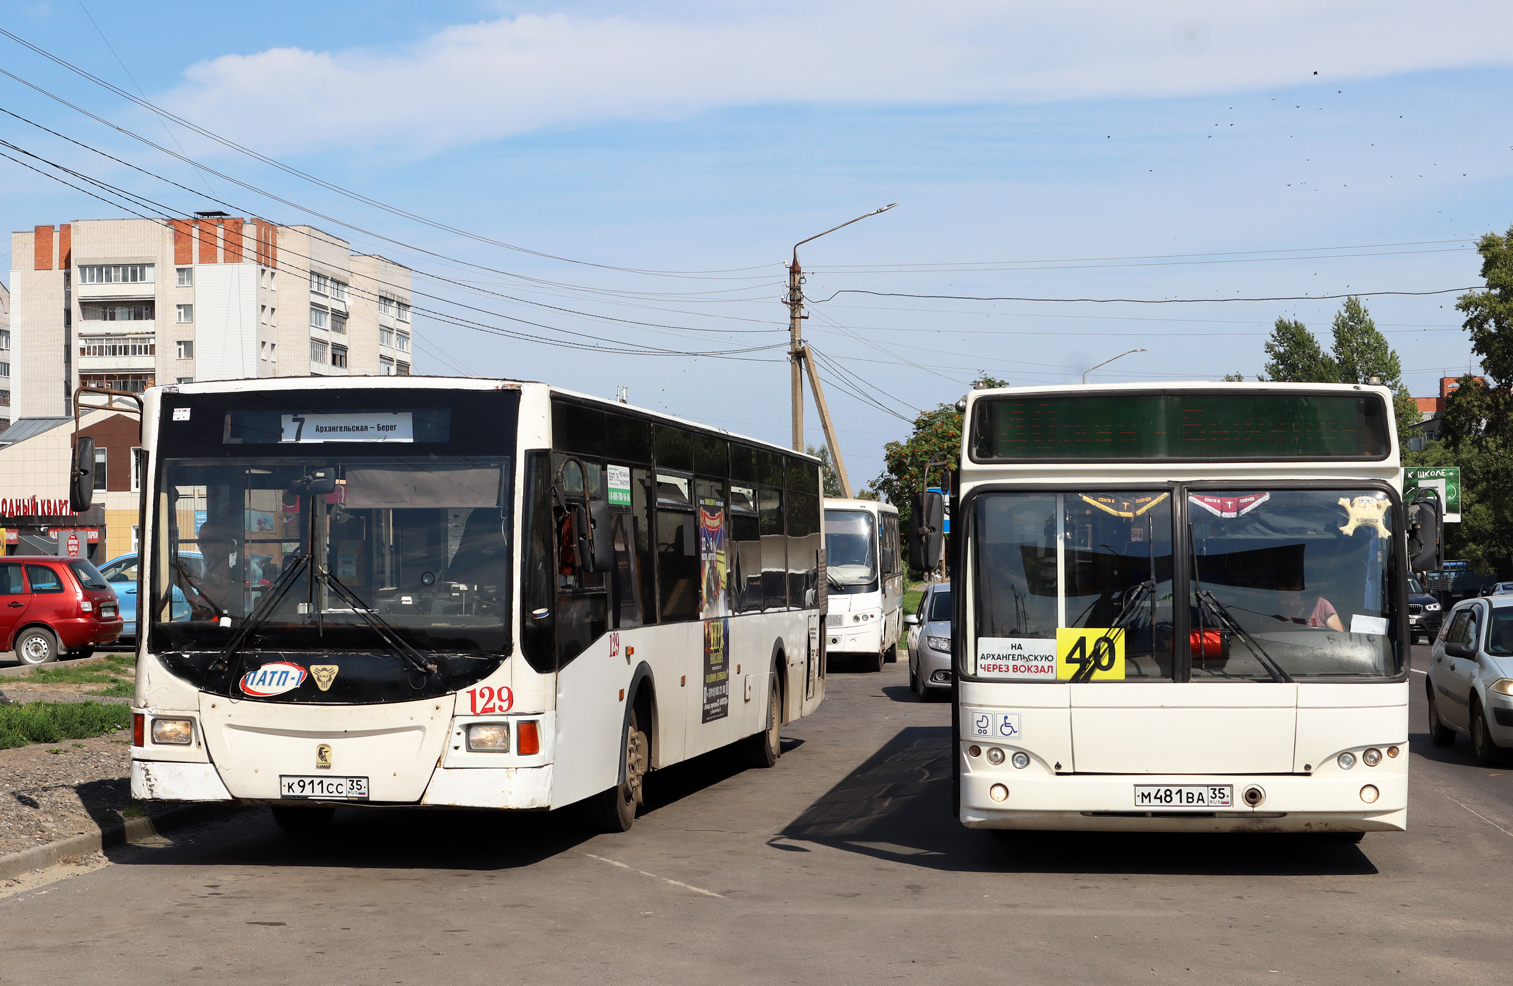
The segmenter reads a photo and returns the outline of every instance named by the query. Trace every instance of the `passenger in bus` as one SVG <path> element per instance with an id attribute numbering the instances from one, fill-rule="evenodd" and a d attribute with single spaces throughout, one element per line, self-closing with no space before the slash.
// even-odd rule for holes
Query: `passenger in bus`
<path id="1" fill-rule="evenodd" d="M 240 532 L 234 521 L 222 516 L 214 516 L 200 526 L 197 537 L 198 548 L 203 557 L 203 571 L 197 579 L 181 567 L 179 578 L 181 585 L 186 583 L 200 604 L 190 603 L 197 611 L 199 618 L 211 618 L 241 610 L 235 603 L 241 599 L 243 587 L 236 571 Z"/>
<path id="2" fill-rule="evenodd" d="M 1318 627 L 1343 632 L 1344 628 L 1336 609 L 1329 601 L 1318 594 L 1304 593 L 1304 581 L 1302 571 L 1295 566 L 1284 566 L 1277 569 L 1278 583 L 1277 595 L 1280 613 L 1274 615 L 1275 619 L 1311 627 Z"/>

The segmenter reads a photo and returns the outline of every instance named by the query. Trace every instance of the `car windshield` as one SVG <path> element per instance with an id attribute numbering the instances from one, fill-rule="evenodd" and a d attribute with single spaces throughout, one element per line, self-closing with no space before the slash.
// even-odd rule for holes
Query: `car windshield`
<path id="1" fill-rule="evenodd" d="M 91 590 L 97 590 L 110 588 L 105 578 L 89 561 L 82 559 L 75 559 L 67 562 L 83 588 Z"/>
<path id="2" fill-rule="evenodd" d="M 949 622 L 952 617 L 952 610 L 950 589 L 936 591 L 932 596 L 927 622 Z"/>
<path id="3" fill-rule="evenodd" d="M 133 582 L 137 580 L 138 556 L 132 555 L 113 560 L 100 570 L 108 582 L 116 583 L 125 582 Z"/>
<path id="4" fill-rule="evenodd" d="M 1488 632 L 1486 649 L 1489 654 L 1502 657 L 1513 656 L 1513 610 L 1501 608 L 1493 610 Z"/>
<path id="5" fill-rule="evenodd" d="M 1421 595 L 1426 594 L 1422 585 L 1415 577 L 1409 577 L 1408 582 L 1409 593 Z"/>
<path id="6" fill-rule="evenodd" d="M 1392 632 L 1395 597 L 1388 589 L 1393 554 L 1391 501 L 1377 490 L 1239 490 L 1189 493 L 1187 575 L 1187 646 L 1192 680 L 1281 681 L 1314 677 L 1385 677 L 1398 673 L 1398 653 Z M 1134 492 L 986 493 L 973 499 L 968 561 L 974 576 L 975 647 L 979 675 L 1074 681 L 1176 679 L 1172 490 L 1156 488 Z"/>
<path id="7" fill-rule="evenodd" d="M 825 510 L 825 539 L 827 571 L 830 579 L 842 585 L 860 585 L 870 583 L 877 578 L 877 560 L 875 526 L 872 514 L 862 510 Z"/>

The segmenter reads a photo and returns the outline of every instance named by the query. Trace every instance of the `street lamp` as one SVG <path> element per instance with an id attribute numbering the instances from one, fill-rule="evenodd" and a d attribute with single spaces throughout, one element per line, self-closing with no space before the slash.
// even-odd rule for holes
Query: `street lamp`
<path id="1" fill-rule="evenodd" d="M 801 338 L 801 321 L 808 316 L 803 314 L 802 273 L 797 256 L 798 247 L 844 227 L 895 208 L 898 203 L 891 203 L 794 244 L 789 276 L 789 290 L 785 301 L 790 308 L 790 341 L 792 428 L 792 443 L 795 451 L 804 453 L 802 376 L 806 368 L 831 455 L 832 466 L 844 497 L 851 497 L 851 489 L 828 410 L 812 358 Z"/>
<path id="2" fill-rule="evenodd" d="M 1135 353 L 1143 353 L 1148 351 L 1143 348 L 1137 348 L 1121 353 L 1090 368 L 1082 373 L 1081 381 L 1085 386 L 1087 374 L 1122 357 Z"/>

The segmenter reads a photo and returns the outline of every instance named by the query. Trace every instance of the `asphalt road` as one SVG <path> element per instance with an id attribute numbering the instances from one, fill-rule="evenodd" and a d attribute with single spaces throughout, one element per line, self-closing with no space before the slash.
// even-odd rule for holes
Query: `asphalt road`
<path id="1" fill-rule="evenodd" d="M 960 829 L 949 812 L 948 705 L 914 701 L 901 663 L 879 675 L 831 674 L 829 699 L 818 714 L 785 730 L 785 754 L 776 769 L 739 771 L 717 755 L 652 777 L 649 809 L 627 835 L 585 837 L 558 814 L 508 817 L 480 813 L 341 811 L 327 834 L 305 842 L 281 833 L 263 811 L 251 811 L 142 847 L 114 851 L 111 865 L 0 900 L 0 983 L 197 982 L 230 973 L 242 983 L 877 983 L 896 980 L 963 983 L 1508 983 L 1513 912 L 1508 861 L 1513 855 L 1513 774 L 1475 768 L 1464 739 L 1448 750 L 1432 748 L 1424 732 L 1422 677 L 1416 673 L 1409 833 L 1368 835 L 1358 847 L 1287 837 L 1178 837 L 1028 834 L 1002 838 Z"/>

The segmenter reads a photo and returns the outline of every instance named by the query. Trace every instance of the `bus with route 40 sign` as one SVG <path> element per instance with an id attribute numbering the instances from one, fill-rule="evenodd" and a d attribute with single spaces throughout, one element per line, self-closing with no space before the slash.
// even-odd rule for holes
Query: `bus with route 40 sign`
<path id="1" fill-rule="evenodd" d="M 130 785 L 138 800 L 267 804 L 285 829 L 316 830 L 342 804 L 544 809 L 579 804 L 595 829 L 622 832 L 634 822 L 648 772 L 733 744 L 751 766 L 772 766 L 781 754 L 781 724 L 814 711 L 825 693 L 823 527 L 818 460 L 712 428 L 535 383 L 407 377 L 258 379 L 152 388 L 140 397 L 145 457 L 138 653 Z M 90 439 L 77 436 L 71 496 L 88 507 Z"/>
<path id="2" fill-rule="evenodd" d="M 1353 841 L 1367 831 L 1405 828 L 1408 772 L 1409 637 L 1405 591 L 1409 552 L 1391 393 L 1376 386 L 1177 383 L 976 390 L 966 397 L 963 451 L 952 496 L 955 799 L 960 822 L 973 828 L 1209 832 L 1316 832 Z M 916 499 L 909 550 L 917 568 L 933 568 L 942 549 L 939 495 L 923 491 Z"/>

